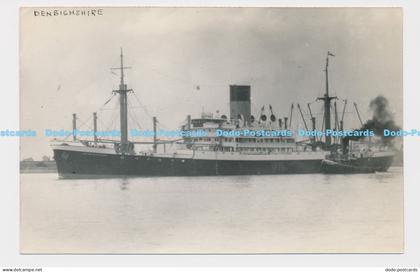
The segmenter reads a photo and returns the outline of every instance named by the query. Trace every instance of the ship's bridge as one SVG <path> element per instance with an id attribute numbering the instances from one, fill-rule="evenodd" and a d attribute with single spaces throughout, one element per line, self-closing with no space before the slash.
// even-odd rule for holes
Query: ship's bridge
<path id="1" fill-rule="evenodd" d="M 200 118 L 198 119 L 193 119 L 191 120 L 192 128 L 196 128 L 211 127 L 218 126 L 227 121 L 223 119 L 213 118 Z"/>

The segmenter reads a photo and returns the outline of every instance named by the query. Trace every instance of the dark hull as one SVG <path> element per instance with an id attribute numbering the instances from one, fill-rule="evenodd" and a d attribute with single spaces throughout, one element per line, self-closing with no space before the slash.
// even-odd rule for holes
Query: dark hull
<path id="1" fill-rule="evenodd" d="M 202 176 L 225 175 L 244 175 L 267 174 L 286 174 L 317 173 L 321 173 L 321 159 L 310 160 L 252 161 L 218 160 L 185 159 L 177 158 L 163 158 L 151 156 L 129 155 L 123 155 L 104 154 L 62 150 L 54 150 L 54 157 L 56 161 L 59 175 L 64 178 L 95 178 L 111 176 Z"/>
<path id="2" fill-rule="evenodd" d="M 374 173 L 375 169 L 371 167 L 364 167 L 354 166 L 350 164 L 334 163 L 328 162 L 324 162 L 323 160 L 322 165 L 322 169 L 324 173 L 331 174 L 345 174 L 366 173 Z"/>
<path id="3" fill-rule="evenodd" d="M 229 160 L 209 160 L 195 159 L 165 158 L 152 156 L 104 154 L 88 152 L 61 150 L 54 150 L 54 157 L 56 161 L 59 176 L 63 178 L 100 178 L 118 176 L 205 176 L 228 175 L 254 175 L 277 174 L 297 174 L 322 173 L 321 159 L 307 160 L 269 160 L 265 161 Z M 389 165 L 380 167 L 388 169 Z"/>
<path id="4" fill-rule="evenodd" d="M 360 158 L 356 160 L 343 162 L 332 161 L 324 160 L 321 165 L 323 173 L 332 174 L 346 174 L 365 173 L 384 172 L 388 170 L 391 165 L 393 160 L 393 156 L 382 156 L 384 157 L 366 158 Z"/>

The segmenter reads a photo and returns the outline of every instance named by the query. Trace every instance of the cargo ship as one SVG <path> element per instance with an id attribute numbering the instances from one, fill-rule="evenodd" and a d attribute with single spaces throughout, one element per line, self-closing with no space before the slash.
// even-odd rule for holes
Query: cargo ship
<path id="1" fill-rule="evenodd" d="M 325 161 L 333 152 L 337 152 L 337 144 L 331 143 L 331 136 L 325 136 L 324 141 L 318 141 L 315 137 L 298 141 L 294 135 L 267 136 L 261 137 L 245 135 L 231 136 L 217 136 L 217 130 L 230 131 L 245 130 L 253 132 L 262 131 L 288 131 L 291 125 L 291 117 L 279 118 L 274 115 L 271 104 L 267 113 L 262 109 L 257 117 L 251 113 L 251 85 L 230 85 L 230 116 L 223 115 L 203 114 L 196 118 L 187 117 L 186 123 L 182 125 L 182 130 L 191 132 L 206 131 L 206 136 L 195 133 L 170 142 L 176 144 L 177 150 L 172 152 L 158 151 L 158 146 L 168 144 L 169 141 L 158 140 L 156 136 L 156 117 L 153 118 L 153 142 L 135 142 L 128 139 L 127 105 L 128 93 L 134 92 L 125 85 L 123 52 L 121 48 L 119 72 L 120 76 L 119 88 L 112 92 L 119 97 L 120 139 L 116 140 L 105 139 L 95 136 L 90 140 L 79 140 L 73 134 L 73 141 L 55 141 L 51 143 L 59 177 L 64 178 L 99 178 L 119 176 L 199 176 L 236 175 L 291 174 L 319 173 L 325 172 Z M 376 171 L 386 171 L 392 162 L 393 152 L 388 150 L 378 150 L 369 157 L 360 158 L 349 151 L 355 164 L 362 163 Z M 328 52 L 326 60 L 326 94 L 318 99 L 324 102 L 324 123 L 325 130 L 331 129 L 331 101 L 336 97 L 330 97 L 328 89 L 328 59 L 332 54 Z M 151 147 L 150 151 L 137 151 L 137 146 L 148 143 Z M 96 112 L 93 116 L 94 135 L 97 133 Z M 76 130 L 76 117 L 73 113 L 73 130 Z M 311 115 L 312 126 L 315 127 L 315 118 Z"/>

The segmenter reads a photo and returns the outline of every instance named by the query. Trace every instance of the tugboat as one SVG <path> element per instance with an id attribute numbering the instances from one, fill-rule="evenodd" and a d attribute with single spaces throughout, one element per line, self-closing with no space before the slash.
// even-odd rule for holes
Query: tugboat
<path id="1" fill-rule="evenodd" d="M 359 166 L 353 163 L 351 159 L 347 160 L 337 161 L 339 160 L 332 160 L 324 159 L 321 166 L 323 172 L 329 174 L 345 174 L 366 173 L 375 173 L 375 169 L 371 167 Z"/>
<path id="2" fill-rule="evenodd" d="M 73 134 L 73 141 L 55 141 L 51 143 L 60 178 L 99 178 L 117 176 L 194 176 L 227 175 L 284 174 L 320 173 L 326 169 L 329 173 L 332 168 L 326 165 L 325 159 L 330 158 L 335 164 L 340 162 L 331 157 L 331 136 L 325 136 L 325 143 L 316 143 L 315 139 L 310 139 L 310 144 L 306 141 L 297 141 L 292 134 L 278 134 L 279 131 L 289 131 L 291 124 L 291 116 L 279 119 L 274 113 L 270 105 L 268 116 L 263 107 L 258 117 L 251 113 L 251 85 L 230 85 L 230 117 L 223 115 L 203 114 L 198 118 L 187 117 L 187 122 L 181 126 L 182 131 L 188 131 L 188 135 L 172 141 L 157 140 L 157 118 L 153 117 L 153 142 L 143 142 L 129 141 L 128 137 L 127 106 L 128 94 L 134 92 L 125 85 L 123 57 L 123 53 L 121 48 L 120 61 L 120 80 L 119 89 L 112 92 L 119 96 L 120 114 L 120 141 L 97 137 L 97 115 L 93 113 L 94 140 L 80 140 Z M 389 167 L 387 154 L 376 153 L 375 156 L 355 159 L 350 165 L 366 165 L 375 169 L 385 170 Z M 324 121 L 326 130 L 331 129 L 330 111 L 331 101 L 336 98 L 328 95 L 328 57 L 333 55 L 328 52 L 326 70 L 326 94 L 318 99 L 324 101 Z M 178 145 L 178 150 L 174 152 L 158 151 L 158 145 L 174 144 Z M 249 132 L 231 136 L 218 135 L 218 130 L 232 132 L 239 130 Z M 149 151 L 138 151 L 135 147 L 147 144 L 153 148 Z M 73 133 L 77 130 L 75 113 L 73 115 Z M 265 131 L 269 135 L 256 136 L 261 131 Z M 316 119 L 311 115 L 311 120 L 314 128 Z"/>
<path id="3" fill-rule="evenodd" d="M 349 138 L 342 138 L 342 149 L 334 150 L 322 161 L 322 172 L 329 174 L 346 174 L 363 173 L 386 172 L 391 165 L 396 152 L 390 147 L 380 142 L 373 143 L 369 140 L 353 141 Z"/>

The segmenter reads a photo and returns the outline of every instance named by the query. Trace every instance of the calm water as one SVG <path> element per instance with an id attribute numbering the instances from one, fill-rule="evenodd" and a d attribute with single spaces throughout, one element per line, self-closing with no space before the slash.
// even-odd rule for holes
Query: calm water
<path id="1" fill-rule="evenodd" d="M 266 176 L 141 178 L 98 180 L 59 180 L 56 174 L 21 174 L 21 252 L 27 253 L 235 253 L 330 252 L 402 252 L 404 236 L 403 229 L 403 179 L 401 168 L 391 168 L 388 173 L 345 175 L 286 175 Z"/>

